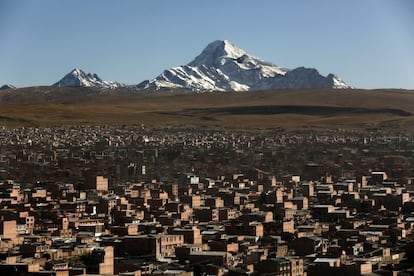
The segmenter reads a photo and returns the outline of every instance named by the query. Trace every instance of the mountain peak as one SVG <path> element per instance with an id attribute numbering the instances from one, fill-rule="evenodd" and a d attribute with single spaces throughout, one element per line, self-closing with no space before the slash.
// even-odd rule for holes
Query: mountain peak
<path id="1" fill-rule="evenodd" d="M 79 68 L 75 68 L 69 72 L 65 77 L 68 76 L 72 76 L 74 80 L 75 79 L 80 80 L 86 77 L 87 74 L 82 70 Z"/>
<path id="2" fill-rule="evenodd" d="M 238 47 L 230 41 L 228 40 L 217 40 L 212 42 L 204 49 L 207 50 L 207 51 L 211 49 L 213 50 L 220 51 L 223 55 L 228 57 L 237 58 L 241 56 L 246 54 L 246 52 Z"/>
<path id="3" fill-rule="evenodd" d="M 69 73 L 76 75 L 80 75 L 85 74 L 84 71 L 83 71 L 79 68 L 75 68 Z"/>
<path id="4" fill-rule="evenodd" d="M 165 89 L 183 89 L 195 91 L 237 91 L 256 90 L 276 89 L 327 88 L 351 88 L 346 83 L 334 75 L 322 76 L 316 69 L 301 67 L 291 70 L 279 67 L 271 63 L 263 61 L 249 54 L 236 46 L 228 40 L 217 40 L 208 44 L 198 56 L 192 61 L 186 65 L 175 67 L 165 70 L 158 77 L 140 84 L 139 88 L 156 90 Z"/>
<path id="5" fill-rule="evenodd" d="M 15 89 L 16 89 L 16 87 L 10 84 L 6 84 L 2 86 L 1 85 L 0 90 Z"/>
<path id="6" fill-rule="evenodd" d="M 213 66 L 219 63 L 222 58 L 236 59 L 244 55 L 248 54 L 243 50 L 234 45 L 233 43 L 228 40 L 216 40 L 207 45 L 204 49 L 201 54 L 196 57 L 193 61 L 188 64 L 190 66 L 199 66 L 203 65 L 208 66 Z"/>
<path id="7" fill-rule="evenodd" d="M 107 88 L 111 89 L 124 86 L 125 85 L 115 82 L 109 81 L 105 81 L 98 77 L 98 75 L 94 73 L 86 73 L 82 70 L 78 68 L 74 68 L 74 69 L 64 76 L 60 81 L 56 82 L 53 86 L 57 86 L 62 87 L 60 86 L 81 87 L 88 87 Z"/>

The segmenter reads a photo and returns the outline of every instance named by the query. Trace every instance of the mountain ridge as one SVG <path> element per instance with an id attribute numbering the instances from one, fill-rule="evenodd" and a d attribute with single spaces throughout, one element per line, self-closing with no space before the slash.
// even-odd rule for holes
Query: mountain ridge
<path id="1" fill-rule="evenodd" d="M 153 79 L 145 81 L 138 85 L 138 88 L 147 90 L 180 89 L 195 91 L 239 91 L 258 90 L 279 89 L 326 88 L 353 88 L 333 74 L 328 74 L 326 77 L 319 74 L 317 70 L 313 68 L 298 67 L 292 70 L 280 67 L 269 62 L 266 62 L 249 54 L 236 46 L 231 42 L 227 40 L 216 40 L 208 45 L 194 60 L 185 65 L 171 68 L 163 71 L 160 75 Z"/>
<path id="2" fill-rule="evenodd" d="M 133 85 L 128 85 L 113 81 L 103 80 L 95 73 L 86 73 L 79 68 L 75 68 L 58 81 L 53 84 L 54 87 L 87 87 L 99 89 L 111 89 L 124 88 L 139 92 L 143 91 L 178 90 L 195 92 L 228 91 L 250 91 L 280 89 L 293 89 L 352 88 L 335 74 L 321 75 L 317 69 L 302 67 L 288 69 L 260 59 L 248 53 L 228 40 L 217 40 L 208 44 L 192 61 L 185 65 L 173 67 L 165 70 L 155 78 Z"/>
<path id="3" fill-rule="evenodd" d="M 102 80 L 96 73 L 86 73 L 79 68 L 75 68 L 67 74 L 60 80 L 51 86 L 66 87 L 91 87 L 100 88 L 113 89 L 126 86 L 125 85 L 117 82 L 111 81 Z"/>
<path id="4" fill-rule="evenodd" d="M 0 89 L 1 90 L 10 90 L 8 89 L 15 90 L 16 88 L 16 87 L 10 84 L 5 84 L 1 86 Z"/>

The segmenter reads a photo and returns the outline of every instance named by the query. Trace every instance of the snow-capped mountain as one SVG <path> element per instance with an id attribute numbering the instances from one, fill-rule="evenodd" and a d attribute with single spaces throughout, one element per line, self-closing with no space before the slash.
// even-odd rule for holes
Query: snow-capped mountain
<path id="1" fill-rule="evenodd" d="M 241 91 L 267 89 L 290 88 L 352 88 L 335 75 L 331 74 L 325 77 L 319 74 L 316 69 L 302 67 L 291 70 L 280 67 L 268 62 L 263 61 L 247 53 L 227 40 L 218 40 L 211 43 L 191 62 L 183 66 L 174 67 L 164 71 L 161 75 L 151 80 L 143 82 L 137 86 L 142 89 L 152 89 L 156 90 L 165 89 L 185 89 L 195 91 Z"/>
<path id="2" fill-rule="evenodd" d="M 76 87 L 88 87 L 105 88 L 112 89 L 120 87 L 124 87 L 126 85 L 116 82 L 110 81 L 106 81 L 99 78 L 97 74 L 85 73 L 81 69 L 75 68 L 61 79 L 61 80 L 52 85 L 54 86 L 65 87 L 65 86 Z"/>
<path id="3" fill-rule="evenodd" d="M 2 86 L 1 85 L 0 90 L 15 89 L 16 89 L 16 87 L 10 84 L 6 84 Z"/>

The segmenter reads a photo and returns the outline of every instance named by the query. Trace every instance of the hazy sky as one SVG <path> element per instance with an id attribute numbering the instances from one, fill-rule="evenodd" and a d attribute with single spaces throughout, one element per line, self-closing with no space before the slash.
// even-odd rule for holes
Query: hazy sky
<path id="1" fill-rule="evenodd" d="M 261 0 L 210 0 L 206 1 L 184 0 L 126 0 L 122 1 L 104 0 L 75 0 L 67 1 L 45 0 L 38 1 L 10 0 L 0 0 L 0 85 L 8 83 L 18 86 L 49 85 L 57 81 L 75 67 L 97 74 L 103 79 L 135 84 L 155 77 L 167 68 L 186 64 L 198 55 L 208 43 L 220 39 L 227 39 L 254 56 L 286 68 L 293 68 L 301 66 L 317 68 L 321 74 L 335 73 L 352 86 L 363 88 L 414 88 L 414 1 L 410 0 Z"/>

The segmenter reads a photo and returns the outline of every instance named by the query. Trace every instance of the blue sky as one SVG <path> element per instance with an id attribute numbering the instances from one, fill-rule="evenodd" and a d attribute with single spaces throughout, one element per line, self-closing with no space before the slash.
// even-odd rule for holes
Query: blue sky
<path id="1" fill-rule="evenodd" d="M 57 81 L 75 67 L 98 74 L 101 78 L 133 84 L 155 77 L 169 67 L 186 64 L 198 55 L 208 43 L 218 39 L 226 39 L 255 56 L 283 67 L 290 68 L 301 66 L 317 68 L 321 74 L 335 73 L 351 85 L 362 88 L 399 88 L 414 89 L 414 0 L 296 0 L 288 1 L 264 0 L 258 1 L 236 0 L 213 0 L 205 1 L 183 0 L 170 1 L 160 0 L 129 0 L 119 1 L 99 0 L 43 1 L 0 0 L 0 84 L 9 83 L 18 86 L 49 85 Z"/>

